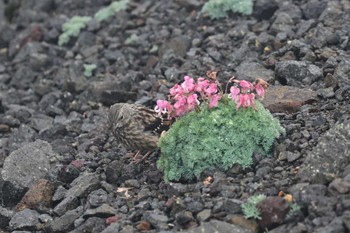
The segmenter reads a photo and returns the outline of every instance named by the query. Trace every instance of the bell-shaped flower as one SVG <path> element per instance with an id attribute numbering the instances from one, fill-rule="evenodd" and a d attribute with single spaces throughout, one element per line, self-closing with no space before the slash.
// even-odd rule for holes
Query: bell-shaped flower
<path id="1" fill-rule="evenodd" d="M 254 85 L 250 82 L 245 80 L 241 80 L 240 79 L 239 84 L 242 89 L 241 92 L 244 93 L 249 92 L 247 91 L 252 91 L 254 89 Z"/>
<path id="2" fill-rule="evenodd" d="M 237 101 L 235 100 L 237 99 L 239 94 L 240 94 L 240 89 L 238 87 L 234 86 L 233 85 L 230 89 L 230 93 L 229 96 L 233 101 Z"/>
<path id="3" fill-rule="evenodd" d="M 221 95 L 217 94 L 216 94 L 209 96 L 209 102 L 208 107 L 210 108 L 217 107 L 220 99 L 221 99 Z"/>
<path id="4" fill-rule="evenodd" d="M 192 111 L 194 109 L 196 105 L 199 105 L 198 97 L 197 94 L 192 94 L 188 96 L 187 99 L 187 107 L 188 111 Z"/>
<path id="5" fill-rule="evenodd" d="M 168 114 L 172 112 L 173 108 L 171 104 L 167 101 L 163 100 L 157 100 L 157 105 L 156 105 L 154 110 L 158 113 L 159 117 L 160 116 L 163 114 L 168 113 Z"/>
<path id="6" fill-rule="evenodd" d="M 204 79 L 206 78 L 201 77 L 197 79 L 197 84 L 195 90 L 197 92 L 204 92 L 204 90 L 208 87 L 210 83 L 209 80 Z"/>
<path id="7" fill-rule="evenodd" d="M 258 82 L 255 86 L 255 89 L 257 94 L 260 99 L 263 99 L 265 94 L 265 90 L 261 84 L 259 83 Z"/>
<path id="8" fill-rule="evenodd" d="M 194 91 L 194 90 L 196 86 L 196 85 L 194 81 L 194 79 L 189 76 L 185 76 L 184 78 L 184 82 L 181 85 L 181 86 L 185 92 L 185 93 L 189 93 L 193 91 Z"/>

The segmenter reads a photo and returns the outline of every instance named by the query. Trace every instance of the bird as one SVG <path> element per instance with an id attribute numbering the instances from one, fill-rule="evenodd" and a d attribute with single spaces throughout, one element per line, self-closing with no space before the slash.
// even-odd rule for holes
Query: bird
<path id="1" fill-rule="evenodd" d="M 134 155 L 132 163 L 138 163 L 142 161 L 156 149 L 158 148 L 157 144 L 163 131 L 168 129 L 170 124 L 163 117 L 158 115 L 156 111 L 139 104 L 121 103 L 117 103 L 110 106 L 108 113 L 108 121 L 110 130 L 118 143 L 127 150 L 137 150 L 137 153 Z M 137 159 L 141 152 L 142 151 L 148 151 L 141 159 Z"/>

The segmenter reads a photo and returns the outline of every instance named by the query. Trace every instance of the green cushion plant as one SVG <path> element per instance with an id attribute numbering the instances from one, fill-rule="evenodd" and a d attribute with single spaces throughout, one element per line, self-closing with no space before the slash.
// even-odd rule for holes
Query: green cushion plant
<path id="1" fill-rule="evenodd" d="M 248 94 L 239 86 L 231 88 L 231 96 L 218 92 L 214 94 L 220 96 L 220 100 L 213 104 L 214 97 L 206 97 L 202 95 L 206 101 L 199 105 L 195 104 L 196 111 L 180 112 L 180 115 L 170 129 L 159 139 L 159 146 L 161 151 L 161 155 L 157 163 L 158 167 L 164 174 L 164 180 L 167 182 L 174 180 L 198 178 L 204 170 L 216 168 L 227 170 L 235 164 L 238 164 L 245 168 L 251 165 L 253 161 L 252 158 L 254 153 L 258 153 L 264 156 L 268 155 L 271 147 L 274 141 L 284 130 L 279 123 L 263 105 L 257 100 L 245 105 L 242 101 L 244 95 L 253 95 L 253 93 Z M 176 113 L 176 108 L 180 106 L 176 103 L 168 107 L 168 114 Z M 164 112 L 164 102 L 159 101 L 156 110 Z M 241 96 L 237 95 L 232 97 L 232 92 L 240 88 Z M 230 99 L 235 97 L 237 101 Z M 187 111 L 189 106 L 186 107 Z"/>
<path id="2" fill-rule="evenodd" d="M 257 204 L 266 199 L 266 196 L 262 194 L 258 194 L 260 195 L 257 195 L 249 197 L 246 203 L 242 204 L 242 210 L 244 214 L 247 219 L 252 218 L 256 219 L 261 220 L 261 215 L 260 211 L 257 207 Z"/>
<path id="3" fill-rule="evenodd" d="M 202 11 L 208 13 L 209 16 L 213 19 L 227 17 L 229 11 L 240 13 L 245 15 L 249 15 L 252 13 L 253 9 L 253 0 L 209 0 L 208 2 L 203 5 Z"/>

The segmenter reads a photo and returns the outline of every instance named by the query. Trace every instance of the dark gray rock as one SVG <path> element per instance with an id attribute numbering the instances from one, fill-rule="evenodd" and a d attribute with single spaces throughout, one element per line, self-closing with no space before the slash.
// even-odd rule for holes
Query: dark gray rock
<path id="1" fill-rule="evenodd" d="M 294 35 L 293 28 L 294 22 L 290 14 L 290 12 L 279 12 L 276 17 L 272 25 L 271 24 L 271 29 L 276 32 L 279 33 L 279 32 L 283 32 L 290 36 L 290 37 Z"/>
<path id="2" fill-rule="evenodd" d="M 34 129 L 38 131 L 48 128 L 52 125 L 53 121 L 54 120 L 50 117 L 46 115 L 42 114 L 36 114 L 32 116 L 30 120 L 29 125 L 30 126 Z"/>
<path id="3" fill-rule="evenodd" d="M 308 19 L 316 19 L 320 16 L 327 6 L 327 2 L 326 1 L 318 0 L 310 0 L 301 6 L 302 11 L 305 18 Z"/>
<path id="4" fill-rule="evenodd" d="M 164 44 L 162 48 L 160 48 L 160 56 L 163 56 L 164 53 L 166 55 L 170 52 L 168 51 L 172 51 L 175 55 L 179 57 L 183 57 L 185 56 L 188 49 L 190 47 L 191 41 L 187 36 L 183 35 L 172 38 L 171 40 Z"/>
<path id="5" fill-rule="evenodd" d="M 151 211 L 145 211 L 143 215 L 142 214 L 142 219 L 149 222 L 150 223 L 158 230 L 165 230 L 169 229 L 168 222 L 169 220 L 166 214 L 161 211 L 157 210 L 153 210 Z"/>
<path id="6" fill-rule="evenodd" d="M 250 229 L 245 229 L 239 226 L 234 225 L 232 224 L 217 220 L 210 220 L 212 221 L 202 223 L 199 227 L 185 231 L 182 232 L 187 233 L 211 233 L 215 232 L 226 233 L 251 233 Z"/>
<path id="7" fill-rule="evenodd" d="M 135 178 L 139 173 L 139 172 L 135 166 L 130 165 L 126 165 L 120 161 L 116 160 L 113 161 L 107 165 L 106 172 L 106 180 L 108 183 L 115 184 L 120 184 L 127 180 Z"/>
<path id="8" fill-rule="evenodd" d="M 197 219 L 202 222 L 206 221 L 210 218 L 212 213 L 211 214 L 211 209 L 205 209 L 201 211 L 197 214 Z"/>
<path id="9" fill-rule="evenodd" d="M 334 89 L 333 87 L 329 87 L 327 88 L 321 89 L 317 91 L 318 96 L 320 96 L 325 99 L 333 98 L 335 95 Z"/>
<path id="10" fill-rule="evenodd" d="M 7 115 L 0 117 L 0 123 L 6 125 L 7 125 L 11 127 L 16 127 L 20 126 L 21 123 L 19 119 L 17 119 L 11 115 Z"/>
<path id="11" fill-rule="evenodd" d="M 335 194 L 335 195 L 340 194 L 344 194 L 349 192 L 350 190 L 350 182 L 344 180 L 340 178 L 336 178 L 330 183 L 328 187 L 329 191 Z"/>
<path id="12" fill-rule="evenodd" d="M 327 2 L 327 6 L 323 11 L 319 17 L 319 21 L 323 23 L 325 26 L 329 26 L 336 27 L 345 23 L 346 21 L 347 20 L 343 20 L 347 17 L 348 12 L 343 13 L 341 4 L 337 2 L 332 2 Z M 338 17 L 341 15 L 343 17 Z"/>
<path id="13" fill-rule="evenodd" d="M 58 168 L 59 170 L 57 176 L 57 180 L 58 180 L 64 183 L 70 184 L 72 181 L 78 177 L 79 177 L 80 173 L 79 169 L 74 166 L 71 164 L 70 164 L 66 166 L 60 166 L 62 167 Z"/>
<path id="14" fill-rule="evenodd" d="M 335 233 L 346 232 L 344 226 L 343 221 L 341 217 L 336 217 L 328 224 L 324 227 L 318 228 L 316 228 L 314 232 L 317 233 L 321 233 L 325 232 L 330 233 Z"/>
<path id="15" fill-rule="evenodd" d="M 60 137 L 62 137 L 67 134 L 67 130 L 65 126 L 61 124 L 57 123 L 55 123 L 46 128 L 43 129 L 39 132 L 38 137 L 39 138 L 45 140 L 46 140 L 49 142 L 50 142 Z"/>
<path id="16" fill-rule="evenodd" d="M 188 228 L 188 226 L 192 226 L 196 221 L 193 216 L 193 213 L 189 211 L 179 211 L 181 212 L 176 213 L 175 218 L 176 222 L 182 227 L 180 228 Z"/>
<path id="17" fill-rule="evenodd" d="M 327 191 L 327 187 L 325 185 L 315 184 L 310 185 L 307 183 L 299 183 L 289 188 L 289 191 L 296 200 L 296 201 L 306 203 L 313 201 L 317 201 L 323 198 L 325 195 Z"/>
<path id="18" fill-rule="evenodd" d="M 64 215 L 67 211 L 72 210 L 78 207 L 80 203 L 78 198 L 74 196 L 69 196 L 64 199 L 57 205 L 56 206 L 53 210 L 53 212 L 59 216 L 60 216 Z"/>
<path id="19" fill-rule="evenodd" d="M 67 189 L 66 189 L 62 186 L 60 184 L 56 190 L 52 198 L 52 200 L 53 202 L 60 201 L 63 199 L 64 199 L 65 195 L 66 195 Z"/>
<path id="20" fill-rule="evenodd" d="M 14 207 L 22 198 L 26 192 L 27 190 L 28 189 L 15 184 L 8 181 L 4 181 L 3 179 L 0 179 L 1 201 L 3 207 Z"/>
<path id="21" fill-rule="evenodd" d="M 30 59 L 31 54 L 40 53 L 45 53 L 45 50 L 42 44 L 38 42 L 35 42 L 27 43 L 23 45 L 18 47 L 19 43 L 23 42 L 24 41 L 13 40 L 11 42 L 9 54 L 12 56 L 16 54 L 16 55 L 14 59 L 15 62 L 19 62 L 19 63 Z M 20 35 L 19 37 L 23 36 L 24 35 Z M 23 40 L 23 38 L 19 38 L 20 40 L 22 39 Z M 20 49 L 19 51 L 17 50 Z"/>
<path id="22" fill-rule="evenodd" d="M 59 105 L 62 103 L 62 92 L 58 91 L 54 91 L 56 92 L 51 92 L 47 94 L 42 97 L 39 103 L 39 109 L 48 115 L 51 116 L 61 115 L 65 113 L 64 112 L 61 107 L 63 107 Z"/>
<path id="23" fill-rule="evenodd" d="M 1 207 L 0 208 L 0 229 L 6 229 L 9 225 L 9 223 L 14 214 L 14 212 L 5 208 Z"/>
<path id="24" fill-rule="evenodd" d="M 83 213 L 83 218 L 86 219 L 92 217 L 107 218 L 113 216 L 115 216 L 117 213 L 116 209 L 107 204 L 103 204 L 97 208 L 91 209 L 86 210 L 84 214 Z"/>
<path id="25" fill-rule="evenodd" d="M 149 188 L 141 188 L 141 189 L 137 194 L 137 200 L 140 202 L 145 200 L 149 198 L 150 197 L 152 197 L 152 193 Z"/>
<path id="26" fill-rule="evenodd" d="M 63 78 L 65 78 L 65 82 L 64 85 L 65 89 L 73 93 L 79 93 L 87 89 L 89 85 L 89 82 L 88 82 L 86 77 L 83 74 L 83 65 L 81 64 L 72 64 L 70 68 L 69 69 L 69 73 Z"/>
<path id="27" fill-rule="evenodd" d="M 286 155 L 287 157 L 287 161 L 290 162 L 291 162 L 295 161 L 301 157 L 301 154 L 298 152 L 291 152 L 287 151 Z"/>
<path id="28" fill-rule="evenodd" d="M 127 180 L 126 179 L 125 184 L 127 187 L 140 188 L 140 184 L 138 180 L 134 179 L 129 179 L 131 180 Z"/>
<path id="29" fill-rule="evenodd" d="M 101 189 L 97 189 L 99 190 L 92 191 L 88 196 L 87 201 L 89 203 L 91 207 L 96 207 L 101 205 L 107 203 L 108 199 L 108 194 L 105 190 Z"/>
<path id="30" fill-rule="evenodd" d="M 42 223 L 46 223 L 50 221 L 53 221 L 53 217 L 48 214 L 41 214 L 39 217 L 39 221 Z"/>
<path id="31" fill-rule="evenodd" d="M 37 133 L 36 131 L 27 125 L 23 124 L 21 124 L 18 129 L 14 129 L 13 133 L 10 135 L 9 140 L 9 147 L 10 151 L 13 151 L 22 147 L 29 143 L 31 143 L 33 142 L 38 138 Z"/>
<path id="32" fill-rule="evenodd" d="M 30 55 L 29 64 L 30 64 L 30 68 L 34 71 L 38 72 L 39 71 L 44 71 L 48 69 L 52 64 L 52 60 L 47 54 L 41 53 L 34 53 Z"/>
<path id="33" fill-rule="evenodd" d="M 105 219 L 96 217 L 90 217 L 92 218 L 88 218 L 83 224 L 71 231 L 69 232 L 72 233 L 88 232 L 91 233 L 99 233 L 103 231 L 106 228 L 105 223 Z"/>
<path id="34" fill-rule="evenodd" d="M 302 36 L 306 34 L 311 28 L 316 26 L 317 22 L 316 20 L 312 19 L 308 20 L 302 20 L 299 24 L 298 29 L 296 33 L 298 36 Z"/>
<path id="35" fill-rule="evenodd" d="M 346 210 L 343 214 L 342 216 L 343 222 L 347 230 L 349 230 L 350 228 L 350 211 L 348 210 Z"/>
<path id="36" fill-rule="evenodd" d="M 60 125 L 60 124 L 64 126 L 67 130 L 71 132 L 75 132 L 80 133 L 82 126 L 82 115 L 74 111 L 73 111 L 67 116 L 56 116 L 54 121 L 56 125 L 57 124 Z"/>
<path id="37" fill-rule="evenodd" d="M 236 68 L 237 74 L 237 79 L 242 80 L 246 80 L 252 82 L 256 80 L 258 78 L 260 78 L 268 82 L 274 79 L 274 72 L 271 70 L 267 69 L 262 65 L 258 63 L 254 62 L 243 62 Z"/>
<path id="38" fill-rule="evenodd" d="M 170 182 L 168 188 L 168 193 L 170 196 L 174 195 L 178 196 L 186 193 L 193 189 L 193 186 L 188 184 L 184 184 L 180 183 Z"/>
<path id="39" fill-rule="evenodd" d="M 253 16 L 260 20 L 266 20 L 271 18 L 274 14 L 278 7 L 277 1 L 273 0 L 258 0 L 260 1 L 256 1 L 254 4 Z"/>
<path id="40" fill-rule="evenodd" d="M 120 224 L 118 223 L 113 223 L 110 225 L 101 232 L 102 233 L 118 233 L 120 228 Z"/>
<path id="41" fill-rule="evenodd" d="M 232 214 L 236 214 L 241 212 L 241 206 L 243 203 L 244 202 L 237 199 L 220 198 L 220 199 L 214 201 L 214 205 L 213 210 L 212 208 L 213 213 L 217 213 L 224 212 Z"/>
<path id="42" fill-rule="evenodd" d="M 66 196 L 67 197 L 85 197 L 91 192 L 100 188 L 100 176 L 94 173 L 89 173 L 87 172 L 82 174 L 71 183 L 71 188 L 67 191 Z"/>
<path id="43" fill-rule="evenodd" d="M 350 150 L 350 121 L 346 120 L 348 121 L 340 122 L 335 125 L 323 136 L 319 140 L 318 144 L 308 155 L 304 162 L 301 166 L 299 172 L 299 176 L 302 181 L 311 181 L 309 182 L 324 184 L 334 179 L 337 175 L 341 173 L 346 166 L 350 164 L 350 159 L 347 152 Z"/>
<path id="44" fill-rule="evenodd" d="M 305 38 L 307 39 L 308 44 L 312 44 L 314 48 L 322 48 L 327 45 L 334 45 L 339 43 L 340 39 L 339 35 L 331 28 L 327 27 L 324 27 L 323 25 L 317 25 L 317 27 L 310 29 L 307 34 Z"/>
<path id="45" fill-rule="evenodd" d="M 74 49 L 80 50 L 79 51 L 80 53 L 84 50 L 93 46 L 96 45 L 96 36 L 94 33 L 87 31 L 81 31 L 81 33 L 79 33 L 77 40 L 75 44 Z"/>
<path id="46" fill-rule="evenodd" d="M 271 172 L 271 167 L 269 166 L 264 166 L 259 168 L 258 168 L 256 172 L 256 176 L 262 178 L 266 175 L 269 174 L 270 170 Z"/>
<path id="47" fill-rule="evenodd" d="M 36 183 L 40 179 L 48 177 L 48 171 L 50 170 L 57 155 L 53 152 L 50 144 L 44 141 L 40 140 L 36 140 L 35 142 L 29 143 L 17 150 L 12 152 L 5 160 L 3 169 L 1 173 L 4 180 L 13 183 L 22 187 L 30 187 Z"/>
<path id="48" fill-rule="evenodd" d="M 342 59 L 336 67 L 334 73 L 334 78 L 338 81 L 339 85 L 340 86 L 349 85 L 350 83 L 350 62 L 348 58 L 344 59 Z"/>
<path id="49" fill-rule="evenodd" d="M 30 119 L 34 113 L 34 110 L 24 106 L 13 104 L 7 106 L 9 109 L 6 113 L 10 115 L 11 115 L 17 119 L 22 123 L 27 123 Z"/>
<path id="50" fill-rule="evenodd" d="M 76 209 L 67 211 L 63 216 L 56 218 L 52 221 L 45 225 L 45 232 L 52 233 L 67 232 L 73 229 L 74 227 L 74 221 L 80 217 L 83 213 L 83 207 L 81 206 L 77 208 Z"/>
<path id="51" fill-rule="evenodd" d="M 197 213 L 203 210 L 204 209 L 204 205 L 201 201 L 195 200 L 194 201 L 191 197 L 189 200 L 185 200 L 186 209 L 191 212 L 193 213 Z"/>
<path id="52" fill-rule="evenodd" d="M 124 61 L 125 63 L 125 57 L 123 53 L 119 50 L 109 50 L 105 52 L 105 58 L 109 61 L 107 62 L 113 63 L 117 61 L 118 59 L 118 62 Z"/>
<path id="53" fill-rule="evenodd" d="M 293 61 L 284 61 L 278 62 L 276 63 L 275 74 L 276 76 L 282 84 L 286 84 L 292 86 L 296 86 L 296 87 L 304 85 L 309 85 L 311 84 L 318 79 L 322 77 L 322 70 L 316 66 L 312 64 L 309 64 L 303 61 L 295 61 L 291 60 Z"/>
<path id="54" fill-rule="evenodd" d="M 10 229 L 15 230 L 35 230 L 37 226 L 40 222 L 39 223 L 39 218 L 40 214 L 36 211 L 28 209 L 23 209 L 25 210 L 16 213 L 11 219 L 9 223 L 9 225 Z"/>

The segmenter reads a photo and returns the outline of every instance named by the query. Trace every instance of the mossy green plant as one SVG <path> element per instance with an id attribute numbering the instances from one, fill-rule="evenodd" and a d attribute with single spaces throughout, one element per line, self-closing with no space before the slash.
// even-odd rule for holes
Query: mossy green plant
<path id="1" fill-rule="evenodd" d="M 101 22 L 102 21 L 108 20 L 109 18 L 113 16 L 118 12 L 127 8 L 127 3 L 128 5 L 129 0 L 119 0 L 121 1 L 116 1 L 112 2 L 109 6 L 99 10 L 100 11 L 96 12 L 94 18 L 99 21 Z"/>
<path id="2" fill-rule="evenodd" d="M 203 103 L 199 112 L 193 111 L 178 119 L 159 141 L 159 146 L 161 150 L 161 155 L 157 163 L 158 167 L 164 174 L 164 180 L 167 182 L 174 180 L 198 178 L 204 170 L 216 168 L 227 170 L 235 164 L 238 164 L 245 168 L 251 165 L 253 161 L 252 157 L 254 153 L 259 153 L 265 156 L 269 154 L 269 151 L 274 141 L 284 130 L 276 119 L 272 115 L 259 101 L 256 101 L 256 112 L 253 108 L 239 109 L 235 109 L 236 103 L 225 97 L 223 97 L 228 99 L 220 101 L 217 108 L 208 109 L 207 103 Z"/>
<path id="3" fill-rule="evenodd" d="M 258 194 L 260 195 L 256 195 L 249 197 L 246 203 L 242 204 L 242 210 L 244 214 L 247 219 L 252 218 L 260 220 L 261 218 L 261 214 L 258 208 L 257 209 L 257 204 L 266 199 L 266 196 L 262 194 Z"/>
<path id="4" fill-rule="evenodd" d="M 244 15 L 249 15 L 252 13 L 253 9 L 253 0 L 210 0 L 206 3 L 205 3 L 202 9 L 203 12 L 207 12 L 209 16 L 213 19 L 227 17 L 229 11 L 240 13 Z"/>
<path id="5" fill-rule="evenodd" d="M 75 16 L 70 19 L 70 20 L 63 24 L 62 28 L 63 32 L 59 37 L 59 39 L 58 44 L 61 46 L 65 44 L 69 41 L 71 37 L 77 37 L 82 29 L 86 27 L 86 25 L 91 19 L 91 17 L 87 16 L 82 17 L 80 16 Z"/>
<path id="6" fill-rule="evenodd" d="M 94 64 L 85 64 L 83 65 L 84 67 L 84 75 L 87 77 L 91 77 L 93 73 L 93 71 L 98 67 Z"/>
<path id="7" fill-rule="evenodd" d="M 290 219 L 291 218 L 295 215 L 296 215 L 301 211 L 301 207 L 296 203 L 292 203 L 294 204 L 291 204 L 290 209 L 288 213 L 286 218 Z"/>
<path id="8" fill-rule="evenodd" d="M 73 37 L 77 37 L 80 33 L 81 30 L 85 28 L 87 24 L 87 23 L 93 18 L 89 16 L 75 16 L 62 25 L 62 29 L 63 33 L 59 36 L 59 39 L 58 44 L 61 46 L 69 42 L 70 38 Z M 94 18 L 98 21 L 103 21 L 107 20 L 121 10 L 126 9 L 128 4 L 129 0 L 119 0 L 121 1 L 116 1 L 112 2 L 109 6 L 106 7 L 101 9 L 95 13 Z"/>

